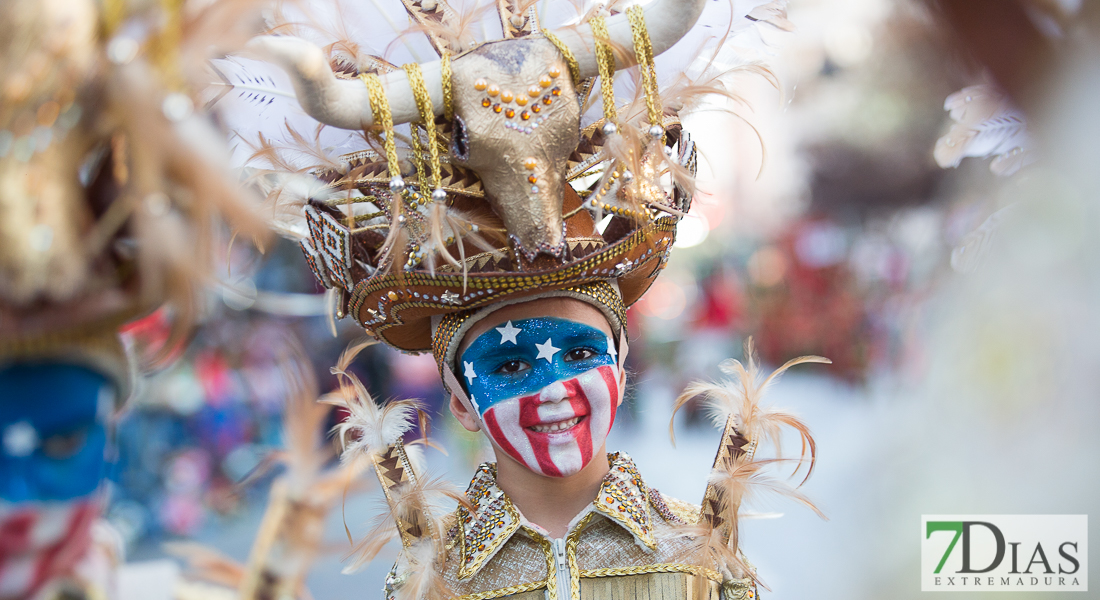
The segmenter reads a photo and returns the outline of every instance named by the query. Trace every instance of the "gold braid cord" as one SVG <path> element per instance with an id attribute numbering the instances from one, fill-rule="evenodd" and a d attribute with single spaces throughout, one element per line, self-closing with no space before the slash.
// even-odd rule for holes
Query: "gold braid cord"
<path id="1" fill-rule="evenodd" d="M 396 142 L 392 117 L 384 88 L 376 75 L 366 73 L 358 75 L 367 88 L 369 100 L 374 122 L 381 125 L 384 135 L 383 143 L 388 165 L 390 177 L 401 177 L 396 148 Z"/>
<path id="2" fill-rule="evenodd" d="M 634 5 L 626 9 L 632 30 L 635 55 L 638 63 L 642 81 L 650 124 L 654 126 L 662 126 L 662 112 L 659 101 L 652 45 L 647 31 L 643 8 L 639 5 Z"/>
<path id="3" fill-rule="evenodd" d="M 441 79 L 444 109 L 444 118 L 449 122 L 453 121 L 454 116 L 452 78 L 451 63 L 451 55 L 449 51 L 444 51 L 441 56 Z"/>
<path id="4" fill-rule="evenodd" d="M 611 123 L 617 123 L 617 113 L 613 86 L 614 82 L 615 63 L 614 54 L 609 42 L 610 38 L 606 26 L 605 19 L 601 16 L 597 16 L 588 20 L 594 36 L 595 46 L 595 51 L 601 83 L 601 89 L 605 121 Z"/>
<path id="5" fill-rule="evenodd" d="M 546 583 L 542 582 L 532 582 L 534 583 L 520 584 L 504 588 L 496 589 L 478 593 L 470 594 L 458 597 L 454 600 L 490 600 L 541 589 L 546 587 Z M 554 594 L 553 588 L 550 587 L 549 598 L 557 598 Z"/>
<path id="6" fill-rule="evenodd" d="M 434 112 L 431 98 L 427 88 L 419 65 L 415 63 L 410 63 L 403 66 L 407 74 L 410 86 L 421 117 L 421 125 L 425 128 L 427 135 L 431 176 L 430 189 L 438 189 L 441 185 L 440 163 Z M 425 184 L 423 170 L 420 175 L 423 194 L 429 188 Z M 419 135 L 413 135 L 414 143 L 419 147 Z"/>
<path id="7" fill-rule="evenodd" d="M 579 577 L 584 578 L 612 577 L 659 573 L 687 573 L 702 576 L 718 583 L 723 583 L 722 575 L 717 571 L 687 564 L 673 563 L 661 564 L 593 569 L 580 571 Z"/>
<path id="8" fill-rule="evenodd" d="M 551 42 L 559 51 L 567 63 L 574 85 L 577 86 L 581 85 L 580 72 L 578 62 L 569 47 L 562 42 L 557 36 L 547 29 L 543 29 L 542 31 L 547 40 Z"/>

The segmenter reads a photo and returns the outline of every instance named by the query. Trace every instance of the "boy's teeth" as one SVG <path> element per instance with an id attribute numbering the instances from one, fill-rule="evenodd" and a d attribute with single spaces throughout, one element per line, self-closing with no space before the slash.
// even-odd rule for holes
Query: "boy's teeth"
<path id="1" fill-rule="evenodd" d="M 568 420 L 550 424 L 532 426 L 532 429 L 541 433 L 548 433 L 565 430 L 571 428 L 579 422 L 579 416 Z"/>

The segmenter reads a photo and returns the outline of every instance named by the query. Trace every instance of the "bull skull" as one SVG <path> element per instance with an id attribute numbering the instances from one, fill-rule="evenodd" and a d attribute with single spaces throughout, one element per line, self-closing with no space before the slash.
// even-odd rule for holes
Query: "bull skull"
<path id="1" fill-rule="evenodd" d="M 452 65 L 452 85 L 456 120 L 452 149 L 452 160 L 478 173 L 490 204 L 503 221 L 516 250 L 530 263 L 540 251 L 558 256 L 564 248 L 562 210 L 567 158 L 577 148 L 580 112 L 569 70 L 557 48 L 546 38 L 534 37 L 490 42 L 456 58 Z M 249 46 L 279 63 L 291 75 L 301 107 L 318 121 L 339 128 L 358 130 L 374 123 L 366 88 L 360 82 L 336 79 L 321 49 L 298 38 L 265 36 L 254 39 Z M 644 10 L 654 54 L 659 54 L 672 46 L 695 24 L 706 0 L 654 0 Z M 395 125 L 421 119 L 404 71 L 394 71 L 381 77 Z M 599 74 L 591 27 L 585 24 L 553 32 L 575 56 L 582 79 Z M 444 112 L 440 62 L 420 66 L 437 116 Z M 633 36 L 626 14 L 610 17 L 606 23 L 612 46 L 633 50 Z M 631 50 L 625 58 L 618 68 L 633 66 Z"/>

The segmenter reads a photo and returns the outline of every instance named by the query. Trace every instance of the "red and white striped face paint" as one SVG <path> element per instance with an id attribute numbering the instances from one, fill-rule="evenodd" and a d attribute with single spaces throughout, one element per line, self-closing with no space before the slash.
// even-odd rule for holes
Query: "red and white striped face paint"
<path id="1" fill-rule="evenodd" d="M 546 476 L 565 477 L 579 472 L 591 461 L 595 452 L 602 447 L 614 421 L 620 393 L 618 370 L 615 365 L 602 365 L 565 380 L 556 381 L 534 393 L 497 401 L 482 414 L 487 434 L 503 451 L 535 472 Z"/>
<path id="2" fill-rule="evenodd" d="M 0 598 L 28 598 L 50 581 L 62 576 L 71 574 L 88 552 L 92 541 L 92 527 L 100 512 L 98 502 L 88 499 L 79 501 L 66 501 L 37 504 L 25 503 L 0 505 Z"/>

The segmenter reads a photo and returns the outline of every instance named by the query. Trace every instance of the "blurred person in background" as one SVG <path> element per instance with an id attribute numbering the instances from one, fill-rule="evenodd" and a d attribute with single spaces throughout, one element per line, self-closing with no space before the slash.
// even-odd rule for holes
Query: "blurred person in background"
<path id="1" fill-rule="evenodd" d="M 267 229 L 246 202 L 219 155 L 225 148 L 212 124 L 193 109 L 208 55 L 242 40 L 241 20 L 253 10 L 243 2 L 228 2 L 184 12 L 182 5 L 87 1 L 47 2 L 15 0 L 0 7 L 0 295 L 0 598 L 41 600 L 113 598 L 122 545 L 99 520 L 106 500 L 105 478 L 113 451 L 113 420 L 133 389 L 132 370 L 162 349 L 166 355 L 177 346 L 196 315 L 216 236 L 215 216 L 223 218 L 247 237 L 262 237 Z M 172 332 L 153 348 L 125 346 L 118 334 L 120 326 L 168 304 L 173 319 Z"/>

